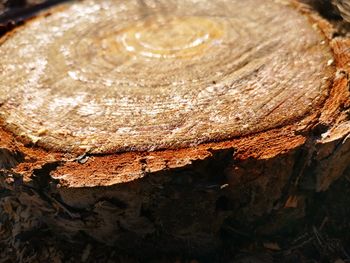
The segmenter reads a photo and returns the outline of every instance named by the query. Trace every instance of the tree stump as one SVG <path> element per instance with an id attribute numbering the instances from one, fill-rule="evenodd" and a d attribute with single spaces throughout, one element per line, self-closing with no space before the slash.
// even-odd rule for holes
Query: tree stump
<path id="1" fill-rule="evenodd" d="M 349 78 L 349 40 L 337 34 L 332 25 L 302 4 L 292 1 L 225 0 L 215 1 L 135 1 L 88 0 L 60 5 L 10 32 L 0 40 L 0 117 L 1 219 L 0 231 L 6 234 L 7 249 L 16 248 L 13 256 L 25 261 L 32 256 L 24 244 L 35 232 L 64 246 L 65 242 L 75 245 L 96 242 L 120 251 L 146 257 L 162 254 L 211 255 L 240 237 L 272 235 L 282 230 L 304 214 L 307 192 L 323 191 L 346 170 L 350 161 Z M 37 248 L 35 256 L 45 258 L 44 252 Z"/>

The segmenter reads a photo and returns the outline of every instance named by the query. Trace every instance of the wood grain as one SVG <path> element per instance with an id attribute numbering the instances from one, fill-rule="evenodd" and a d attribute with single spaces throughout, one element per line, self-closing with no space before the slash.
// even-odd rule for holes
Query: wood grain
<path id="1" fill-rule="evenodd" d="M 93 153 L 154 150 L 194 146 L 204 142 L 219 141 L 259 132 L 294 122 L 317 110 L 328 95 L 334 70 L 332 53 L 323 34 L 310 24 L 307 18 L 292 8 L 272 1 L 266 1 L 260 5 L 258 0 L 238 1 L 107 1 L 85 1 L 67 5 L 53 14 L 36 19 L 5 38 L 0 47 L 0 115 L 5 128 L 24 140 L 38 145 L 46 149 L 76 153 L 87 151 Z"/>
<path id="2" fill-rule="evenodd" d="M 227 260 L 214 260 L 209 256 L 226 254 L 232 246 L 236 252 L 256 247 L 260 254 L 265 249 L 256 246 L 281 238 L 281 249 L 294 247 L 299 234 L 305 237 L 306 226 L 320 226 L 304 214 L 313 215 L 315 210 L 322 210 L 319 191 L 327 190 L 333 182 L 350 171 L 350 40 L 314 10 L 293 0 L 203 1 L 125 1 L 95 0 L 63 5 L 33 19 L 0 40 L 0 113 L 0 218 L 4 219 L 0 225 L 0 262 L 6 256 L 9 262 L 44 262 L 65 260 L 93 262 L 109 257 L 107 251 L 113 251 L 113 255 L 132 255 L 146 262 L 150 258 L 173 255 L 213 262 L 234 260 L 230 253 Z"/>

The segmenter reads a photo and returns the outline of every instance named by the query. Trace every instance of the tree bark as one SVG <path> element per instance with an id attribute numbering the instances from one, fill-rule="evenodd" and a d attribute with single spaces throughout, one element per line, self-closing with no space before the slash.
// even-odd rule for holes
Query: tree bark
<path id="1" fill-rule="evenodd" d="M 132 1 L 124 3 L 92 0 L 65 4 L 50 10 L 5 35 L 0 41 L 0 183 L 0 231 L 5 249 L 3 257 L 30 262 L 34 258 L 45 261 L 51 257 L 62 260 L 73 254 L 82 261 L 97 260 L 89 254 L 108 250 L 140 257 L 153 257 L 161 255 L 182 255 L 211 258 L 220 251 L 240 247 L 252 239 L 259 240 L 279 235 L 304 216 L 310 193 L 324 191 L 347 170 L 350 161 L 349 78 L 350 40 L 338 35 L 335 27 L 306 6 L 293 1 L 267 1 L 262 4 L 258 0 L 240 1 L 165 1 Z M 45 249 L 32 244 L 46 244 Z M 33 242 L 34 234 L 41 233 Z"/>

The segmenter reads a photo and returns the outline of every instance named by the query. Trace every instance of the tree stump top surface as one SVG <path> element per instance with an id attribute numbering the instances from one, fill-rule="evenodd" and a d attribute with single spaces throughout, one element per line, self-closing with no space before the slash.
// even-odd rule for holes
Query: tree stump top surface
<path id="1" fill-rule="evenodd" d="M 332 65 L 333 55 L 322 34 L 302 15 L 292 8 L 272 1 L 247 0 L 213 1 L 96 1 L 79 2 L 57 10 L 50 15 L 37 18 L 5 37 L 0 45 L 0 118 L 7 130 L 46 149 L 74 152 L 89 151 L 95 153 L 151 150 L 194 146 L 204 142 L 224 140 L 273 128 L 301 119 L 321 105 L 327 97 L 334 70 Z"/>

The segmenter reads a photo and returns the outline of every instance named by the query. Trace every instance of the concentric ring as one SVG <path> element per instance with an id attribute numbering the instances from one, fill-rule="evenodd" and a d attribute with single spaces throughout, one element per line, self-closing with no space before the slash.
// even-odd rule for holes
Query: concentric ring
<path id="1" fill-rule="evenodd" d="M 85 150 L 101 153 L 135 150 L 153 150 L 165 148 L 187 147 L 210 141 L 222 140 L 270 129 L 302 117 L 323 101 L 328 93 L 330 80 L 333 72 L 332 55 L 321 34 L 309 22 L 307 18 L 291 8 L 268 0 L 261 4 L 256 0 L 220 0 L 216 1 L 178 0 L 165 1 L 157 0 L 120 1 L 104 0 L 87 0 L 73 4 L 46 17 L 41 17 L 26 25 L 10 36 L 0 45 L 0 117 L 7 128 L 17 135 L 30 140 L 45 148 L 74 152 Z"/>

